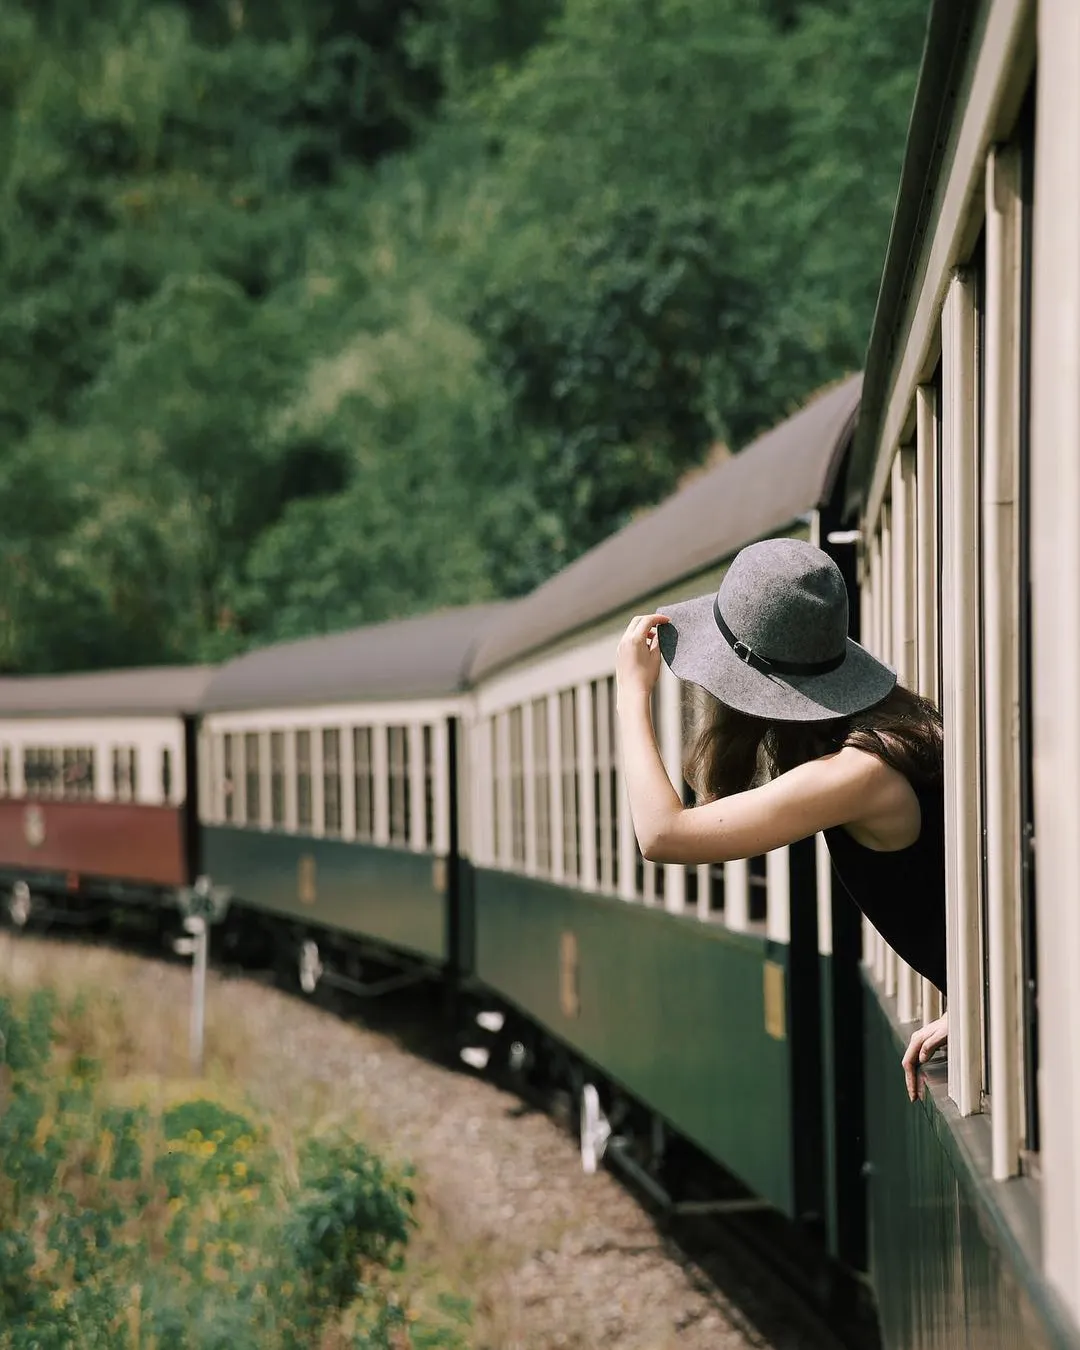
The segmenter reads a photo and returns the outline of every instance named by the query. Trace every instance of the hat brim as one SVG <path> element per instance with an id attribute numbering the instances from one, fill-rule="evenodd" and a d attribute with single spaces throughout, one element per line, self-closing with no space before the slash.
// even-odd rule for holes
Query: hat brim
<path id="1" fill-rule="evenodd" d="M 717 628 L 713 612 L 713 594 L 659 608 L 670 620 L 657 628 L 661 654 L 677 678 L 699 685 L 729 707 L 749 715 L 772 720 L 805 722 L 830 720 L 863 711 L 884 700 L 896 685 L 896 674 L 850 638 L 844 660 L 835 670 L 817 675 L 784 675 L 761 672 L 738 657 Z"/>

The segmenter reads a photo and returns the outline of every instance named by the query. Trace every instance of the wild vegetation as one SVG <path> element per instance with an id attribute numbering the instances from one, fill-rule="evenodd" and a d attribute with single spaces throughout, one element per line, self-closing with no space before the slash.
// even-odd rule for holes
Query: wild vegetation
<path id="1" fill-rule="evenodd" d="M 128 1013 L 115 995 L 81 994 L 64 999 L 46 988 L 18 1004 L 0 996 L 0 1346 L 5 1350 L 64 1350 L 75 1345 L 116 1350 L 294 1350 L 318 1344 L 328 1350 L 454 1350 L 463 1346 L 470 1304 L 442 1293 L 432 1312 L 420 1312 L 398 1279 L 414 1222 L 409 1178 L 386 1167 L 362 1141 L 343 1130 L 294 1136 L 234 1089 L 230 1105 L 211 1084 L 167 1085 L 161 1080 L 133 1081 L 120 1070 L 116 1033 Z"/>
<path id="2" fill-rule="evenodd" d="M 219 657 L 269 639 L 328 630 L 444 604 L 524 592 L 661 495 L 719 439 L 736 448 L 819 385 L 861 364 L 890 217 L 927 0 L 476 0 L 6 0 L 0 8 L 0 669 L 23 672 Z"/>

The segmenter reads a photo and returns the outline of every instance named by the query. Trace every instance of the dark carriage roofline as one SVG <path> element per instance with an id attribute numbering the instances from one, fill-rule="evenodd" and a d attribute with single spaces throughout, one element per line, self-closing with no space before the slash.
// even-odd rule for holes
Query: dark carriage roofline
<path id="1" fill-rule="evenodd" d="M 947 131 L 952 122 L 965 56 L 972 38 L 979 0 L 933 0 L 928 20 L 924 48 L 910 121 L 894 212 L 866 358 L 862 408 L 853 446 L 844 512 L 847 517 L 856 516 L 863 508 L 873 470 L 875 445 L 897 357 L 897 346 L 915 285 L 921 257 L 921 245 L 929 227 L 934 207 L 934 193 L 947 143 Z"/>
<path id="2" fill-rule="evenodd" d="M 207 689 L 202 706 L 207 712 L 453 696 L 463 690 L 472 651 L 506 605 L 497 602 L 454 608 L 317 637 L 286 642 L 252 651 L 221 666 Z"/>
<path id="3" fill-rule="evenodd" d="M 859 404 L 861 377 L 853 376 L 815 397 L 801 410 L 734 456 L 697 478 L 645 516 L 630 523 L 515 604 L 480 644 L 468 675 L 475 682 L 550 643 L 585 628 L 661 590 L 723 562 L 740 547 L 795 523 L 829 499 Z"/>
<path id="4" fill-rule="evenodd" d="M 0 676 L 0 718 L 87 715 L 100 716 L 180 715 L 197 712 L 201 706 L 202 696 L 213 674 L 212 666 L 174 666 L 170 667 L 149 667 L 47 676 Z"/>

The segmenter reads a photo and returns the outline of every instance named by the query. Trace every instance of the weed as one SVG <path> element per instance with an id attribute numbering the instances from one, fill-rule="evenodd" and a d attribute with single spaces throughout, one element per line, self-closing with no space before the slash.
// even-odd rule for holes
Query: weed
<path id="1" fill-rule="evenodd" d="M 314 1345 L 346 1350 L 463 1350 L 472 1312 L 467 1301 L 444 1297 L 419 1315 L 397 1281 L 416 1222 L 409 1173 L 392 1169 L 347 1131 L 306 1137 L 295 1148 L 295 1163 L 277 1147 L 275 1121 L 247 1102 L 222 1103 L 200 1085 L 179 1099 L 116 1100 L 86 1029 L 97 1017 L 130 1061 L 131 1047 L 116 1032 L 116 1011 L 38 991 L 20 1003 L 0 997 L 0 1350 L 296 1350 Z"/>

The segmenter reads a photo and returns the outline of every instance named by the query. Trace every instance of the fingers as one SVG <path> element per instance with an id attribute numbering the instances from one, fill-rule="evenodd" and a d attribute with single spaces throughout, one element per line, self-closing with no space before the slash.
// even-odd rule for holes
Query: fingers
<path id="1" fill-rule="evenodd" d="M 666 616 L 659 613 L 654 614 L 633 616 L 626 631 L 626 636 L 644 636 L 652 629 L 664 623 L 670 622 Z"/>
<path id="2" fill-rule="evenodd" d="M 947 1040 L 947 1031 L 935 1025 L 927 1029 L 928 1033 L 923 1040 L 919 1055 L 920 1062 L 924 1063 L 929 1060 L 932 1056 Z"/>
<path id="3" fill-rule="evenodd" d="M 619 644 L 621 649 L 628 651 L 636 647 L 639 642 L 643 642 L 647 650 L 654 651 L 658 644 L 657 630 L 660 625 L 669 622 L 667 616 L 661 614 L 635 615 L 628 625 Z"/>
<path id="4" fill-rule="evenodd" d="M 902 1060 L 909 1099 L 913 1102 L 921 1097 L 921 1079 L 918 1068 L 927 1062 L 948 1039 L 948 1025 L 939 1020 L 917 1030 L 912 1034 Z"/>
<path id="5" fill-rule="evenodd" d="M 913 1102 L 919 1098 L 920 1088 L 917 1063 L 921 1047 L 919 1041 L 920 1032 L 916 1032 L 912 1035 L 902 1060 L 909 1099 Z"/>

